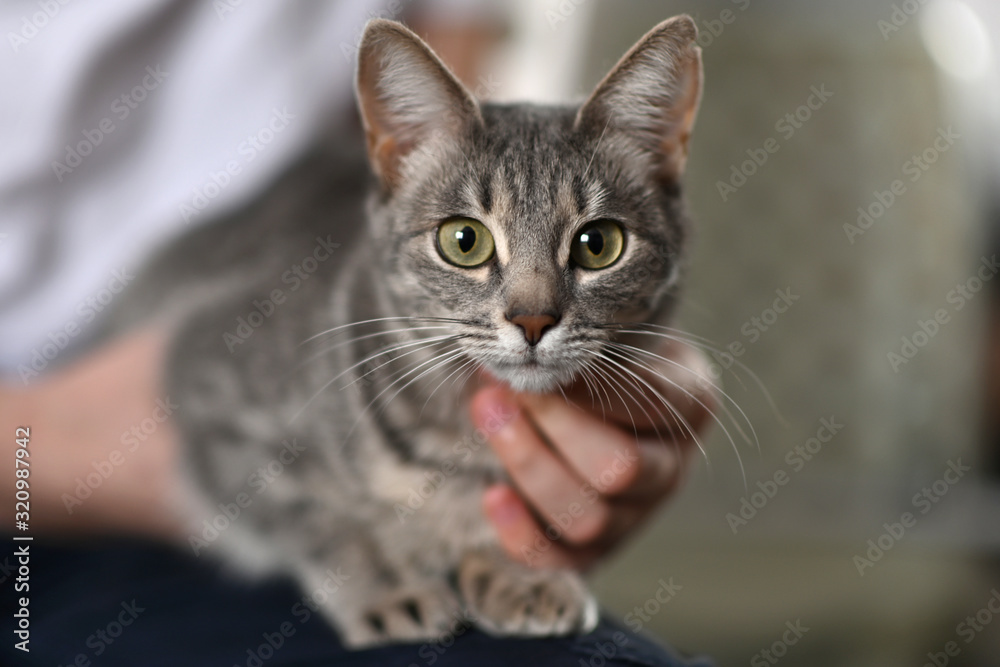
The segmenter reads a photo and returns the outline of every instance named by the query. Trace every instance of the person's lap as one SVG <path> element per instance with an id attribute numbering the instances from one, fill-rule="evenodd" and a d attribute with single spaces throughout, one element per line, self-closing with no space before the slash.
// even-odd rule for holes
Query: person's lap
<path id="1" fill-rule="evenodd" d="M 9 638 L 0 647 L 3 664 L 73 665 L 214 666 L 224 667 L 325 666 L 430 667 L 537 665 L 562 667 L 710 665 L 705 661 L 685 661 L 649 639 L 604 620 L 594 632 L 586 636 L 530 640 L 496 639 L 473 629 L 461 629 L 438 644 L 398 645 L 364 652 L 346 652 L 326 622 L 303 603 L 303 597 L 288 580 L 274 580 L 252 584 L 220 573 L 219 566 L 161 546 L 134 542 L 109 542 L 99 546 L 46 546 L 37 541 L 30 544 L 30 591 L 15 593 L 16 565 L 13 558 L 0 563 L 3 594 L 3 635 Z M 24 595 L 30 596 L 30 654 L 13 648 L 14 599 Z"/>

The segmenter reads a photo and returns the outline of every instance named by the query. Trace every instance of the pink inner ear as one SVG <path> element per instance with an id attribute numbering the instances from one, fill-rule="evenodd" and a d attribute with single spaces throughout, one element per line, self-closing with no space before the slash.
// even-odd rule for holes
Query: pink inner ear
<path id="1" fill-rule="evenodd" d="M 370 132 L 370 152 L 376 171 L 389 187 L 396 186 L 398 179 L 398 171 L 396 167 L 399 158 L 396 143 L 393 137 L 384 135 L 380 138 L 374 137 Z"/>
<path id="2" fill-rule="evenodd" d="M 689 71 L 680 81 L 683 88 L 683 95 L 674 102 L 674 109 L 683 109 L 676 122 L 671 124 L 671 129 L 662 140 L 662 160 L 661 177 L 679 180 L 685 168 L 691 134 L 700 101 L 701 89 L 700 61 L 696 59 L 691 63 Z"/>
<path id="3" fill-rule="evenodd" d="M 402 140 L 400 130 L 391 128 L 390 123 L 380 116 L 381 102 L 377 101 L 371 104 L 362 104 L 363 121 L 365 125 L 369 156 L 374 170 L 387 188 L 394 188 L 399 183 L 399 164 L 402 159 L 413 147 L 413 142 Z M 367 101 L 371 99 L 371 94 L 362 88 L 358 94 Z"/>
<path id="4" fill-rule="evenodd" d="M 399 184 L 402 160 L 420 144 L 434 140 L 436 133 L 456 134 L 463 123 L 481 122 L 478 105 L 470 94 L 419 37 L 400 25 L 382 21 L 373 21 L 366 31 L 359 53 L 357 89 L 372 167 L 387 188 L 392 189 Z"/>
<path id="5" fill-rule="evenodd" d="M 658 172 L 660 178 L 666 180 L 679 180 L 682 175 L 686 165 L 688 140 L 691 133 L 686 132 L 677 136 L 672 135 L 665 138 L 661 144 L 662 155 L 661 160 L 661 166 Z"/>
<path id="6" fill-rule="evenodd" d="M 412 138 L 404 137 L 400 131 L 392 132 L 372 129 L 368 133 L 369 152 L 375 171 L 389 189 L 396 187 L 400 180 L 400 166 L 403 159 L 415 148 L 417 141 Z"/>
<path id="7" fill-rule="evenodd" d="M 695 43 L 696 29 L 689 17 L 679 17 L 664 22 L 652 30 L 630 50 L 598 85 L 577 116 L 577 123 L 586 118 L 595 125 L 605 126 L 610 117 L 615 117 L 614 130 L 639 142 L 654 157 L 657 177 L 668 181 L 679 179 L 685 168 L 689 142 L 701 97 L 701 51 Z"/>

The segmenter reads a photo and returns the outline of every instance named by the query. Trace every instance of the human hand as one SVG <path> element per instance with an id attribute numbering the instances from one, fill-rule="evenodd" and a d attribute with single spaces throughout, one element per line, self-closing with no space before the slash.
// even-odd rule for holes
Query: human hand
<path id="1" fill-rule="evenodd" d="M 176 475 L 174 462 L 178 449 L 177 437 L 168 420 L 171 402 L 160 390 L 164 342 L 161 332 L 146 330 L 122 338 L 25 388 L 0 384 L 0 425 L 4 451 L 12 444 L 15 427 L 30 426 L 30 527 L 33 532 L 128 532 L 155 536 L 180 535 L 179 525 L 169 504 Z M 6 512 L 13 511 L 13 485 L 4 485 L 11 502 L 2 502 Z M 4 467 L 13 468 L 14 455 L 4 456 Z M 4 479 L 14 479 L 12 468 Z"/>
<path id="2" fill-rule="evenodd" d="M 707 379 L 708 359 L 691 346 L 673 342 L 659 353 L 670 361 L 655 368 L 673 383 L 642 374 L 677 411 L 682 419 L 674 419 L 650 391 L 626 404 L 609 385 L 593 402 L 585 384 L 579 382 L 566 392 L 569 402 L 559 394 L 517 394 L 498 384 L 479 390 L 472 400 L 473 421 L 485 432 L 515 487 L 500 483 L 488 489 L 483 499 L 485 512 L 496 528 L 502 545 L 512 558 L 536 567 L 569 567 L 584 571 L 618 545 L 678 487 L 691 460 L 694 438 L 682 424 L 686 421 L 696 434 L 704 429 L 716 400 Z M 504 425 L 487 427 L 497 414 L 514 414 Z"/>

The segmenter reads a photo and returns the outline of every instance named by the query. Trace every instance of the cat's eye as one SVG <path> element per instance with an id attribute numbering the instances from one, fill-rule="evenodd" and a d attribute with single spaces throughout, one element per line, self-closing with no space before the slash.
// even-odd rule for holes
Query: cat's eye
<path id="1" fill-rule="evenodd" d="M 469 268 L 480 266 L 493 256 L 495 247 L 493 237 L 485 226 L 478 221 L 470 218 L 454 218 L 444 222 L 439 226 L 437 236 L 437 245 L 439 253 L 446 261 L 460 267 Z"/>
<path id="2" fill-rule="evenodd" d="M 624 246 L 624 233 L 619 224 L 611 220 L 597 220 L 587 224 L 576 234 L 571 247 L 571 258 L 582 268 L 594 270 L 604 268 L 614 263 L 622 253 Z"/>

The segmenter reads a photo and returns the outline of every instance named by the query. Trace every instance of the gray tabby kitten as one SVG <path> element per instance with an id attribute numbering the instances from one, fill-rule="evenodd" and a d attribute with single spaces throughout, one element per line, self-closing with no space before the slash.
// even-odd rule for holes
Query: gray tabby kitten
<path id="1" fill-rule="evenodd" d="M 324 214 L 303 227 L 291 199 L 265 205 L 237 238 L 201 236 L 175 256 L 210 245 L 219 265 L 240 257 L 246 266 L 210 288 L 193 281 L 203 305 L 185 317 L 173 341 L 168 391 L 183 407 L 177 412 L 191 484 L 209 522 L 224 508 L 240 510 L 222 531 L 197 533 L 192 544 L 217 546 L 251 570 L 292 572 L 306 593 L 325 589 L 320 608 L 350 646 L 433 639 L 462 617 L 495 634 L 533 636 L 586 632 L 598 622 L 596 604 L 576 572 L 534 570 L 506 558 L 481 508 L 482 492 L 505 473 L 489 447 L 470 437 L 467 378 L 483 370 L 521 392 L 548 392 L 581 377 L 637 388 L 644 357 L 621 345 L 618 329 L 665 321 L 676 297 L 687 226 L 679 186 L 703 82 L 694 21 L 684 15 L 661 23 L 633 46 L 580 108 L 479 104 L 420 39 L 397 22 L 370 21 L 360 46 L 357 91 L 375 185 L 362 211 L 357 174 L 335 173 L 311 192 L 325 202 Z M 418 510 L 407 505 L 413 491 L 430 480 L 437 482 Z M 360 228 L 348 248 L 327 231 Z"/>

